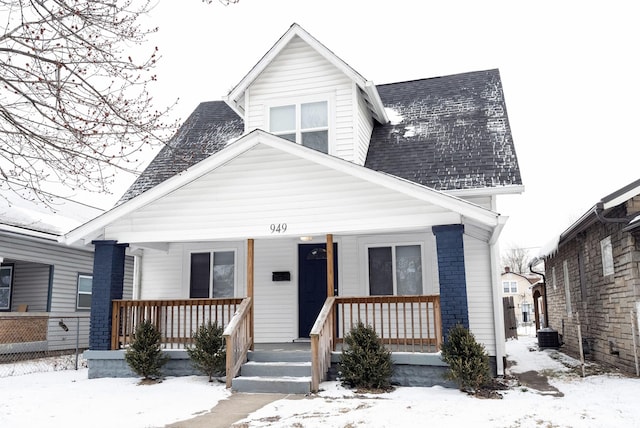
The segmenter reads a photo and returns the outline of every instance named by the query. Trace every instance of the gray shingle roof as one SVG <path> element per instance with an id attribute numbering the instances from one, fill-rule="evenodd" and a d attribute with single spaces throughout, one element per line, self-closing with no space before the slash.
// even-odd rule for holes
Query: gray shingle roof
<path id="1" fill-rule="evenodd" d="M 168 144 L 163 148 L 120 199 L 119 204 L 140 194 L 201 161 L 225 147 L 228 142 L 242 135 L 244 128 L 243 120 L 223 101 L 202 102 L 188 118 Z"/>
<path id="2" fill-rule="evenodd" d="M 365 166 L 440 190 L 469 189 L 522 184 L 519 168 L 510 130 L 500 77 L 498 70 L 487 70 L 376 86 L 385 107 L 392 109 L 402 117 L 402 122 L 375 126 Z"/>
<path id="3" fill-rule="evenodd" d="M 401 123 L 377 124 L 374 128 L 365 166 L 440 190 L 468 189 L 522 184 L 517 160 L 510 130 L 500 77 L 496 69 L 377 86 L 383 104 L 402 117 Z M 160 152 L 122 197 L 120 202 L 133 198 L 223 148 L 229 141 L 242 135 L 244 128 L 242 119 L 222 101 L 213 101 L 200 104 L 168 144 Z"/>

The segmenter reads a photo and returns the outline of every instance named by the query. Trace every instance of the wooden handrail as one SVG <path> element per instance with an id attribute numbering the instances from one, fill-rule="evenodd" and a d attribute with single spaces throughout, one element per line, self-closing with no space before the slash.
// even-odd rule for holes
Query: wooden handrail
<path id="1" fill-rule="evenodd" d="M 331 364 L 331 352 L 334 348 L 335 327 L 335 317 L 334 306 L 336 297 L 328 297 L 325 302 L 310 332 L 312 363 L 312 391 L 316 393 L 319 389 L 319 384 L 324 378 Z"/>
<path id="2" fill-rule="evenodd" d="M 232 385 L 232 380 L 239 372 L 241 366 L 246 360 L 247 353 L 253 345 L 252 329 L 253 321 L 253 300 L 250 296 L 243 300 L 238 309 L 225 329 L 223 335 L 226 342 L 226 385 L 229 389 Z"/>

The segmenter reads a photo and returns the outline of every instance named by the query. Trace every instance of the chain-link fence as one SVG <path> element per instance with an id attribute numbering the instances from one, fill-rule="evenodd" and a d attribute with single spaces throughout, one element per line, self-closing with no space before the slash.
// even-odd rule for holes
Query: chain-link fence
<path id="1" fill-rule="evenodd" d="M 88 344 L 88 314 L 50 313 L 5 313 L 0 315 L 0 377 L 19 375 L 35 372 L 76 369 L 86 366 L 86 362 L 81 358 L 81 354 Z"/>

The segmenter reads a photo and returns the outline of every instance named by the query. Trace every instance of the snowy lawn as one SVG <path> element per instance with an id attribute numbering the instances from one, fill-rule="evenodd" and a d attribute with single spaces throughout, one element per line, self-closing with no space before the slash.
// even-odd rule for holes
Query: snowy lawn
<path id="1" fill-rule="evenodd" d="M 456 390 L 438 387 L 424 388 L 400 388 L 385 394 L 359 394 L 341 387 L 335 382 L 325 382 L 321 386 L 324 390 L 318 394 L 301 400 L 280 400 L 269 404 L 234 426 L 241 427 L 417 427 L 428 426 L 519 427 L 623 427 L 640 426 L 640 408 L 637 404 L 637 395 L 640 390 L 640 380 L 610 373 L 579 377 L 578 362 L 556 351 L 530 351 L 537 342 L 533 336 L 507 342 L 508 359 L 516 364 L 509 369 L 514 374 L 535 370 L 550 375 L 550 384 L 559 390 L 563 396 L 552 396 L 515 383 L 509 390 L 501 392 L 503 399 L 482 399 L 471 397 Z M 0 427 L 158 427 L 207 412 L 218 402 L 229 395 L 222 384 L 210 384 L 204 376 L 169 378 L 157 385 L 138 385 L 138 379 L 87 379 L 86 369 L 16 375 L 0 378 Z M 597 367 L 589 367 L 587 372 L 598 372 Z"/>

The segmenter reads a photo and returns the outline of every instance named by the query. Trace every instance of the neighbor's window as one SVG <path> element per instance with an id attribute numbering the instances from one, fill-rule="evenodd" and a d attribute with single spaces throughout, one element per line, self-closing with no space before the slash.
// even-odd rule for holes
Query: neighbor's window
<path id="1" fill-rule="evenodd" d="M 91 309 L 92 291 L 92 282 L 93 278 L 92 275 L 84 274 L 79 274 L 77 281 L 77 309 Z"/>
<path id="2" fill-rule="evenodd" d="M 215 251 L 213 252 L 206 252 L 192 253 L 190 263 L 190 298 L 221 298 L 234 296 L 235 280 L 235 251 Z"/>
<path id="3" fill-rule="evenodd" d="M 604 239 L 600 241 L 602 262 L 603 268 L 603 275 L 610 275 L 614 274 L 614 266 L 612 246 L 611 241 L 611 237 L 609 236 Z"/>
<path id="4" fill-rule="evenodd" d="M 4 265 L 0 267 L 0 310 L 11 310 L 11 295 L 13 279 L 13 265 Z"/>
<path id="5" fill-rule="evenodd" d="M 368 248 L 368 259 L 369 289 L 370 295 L 421 295 L 423 291 L 421 245 L 394 245 Z"/>
<path id="6" fill-rule="evenodd" d="M 273 134 L 281 136 L 281 137 L 328 154 L 328 101 L 315 102 L 295 104 L 273 107 L 270 108 L 269 122 L 270 122 L 270 130 Z"/>
<path id="7" fill-rule="evenodd" d="M 504 281 L 502 282 L 503 286 L 503 292 L 506 293 L 517 293 L 517 282 L 515 281 Z"/>

